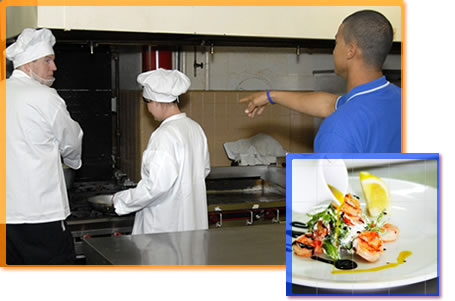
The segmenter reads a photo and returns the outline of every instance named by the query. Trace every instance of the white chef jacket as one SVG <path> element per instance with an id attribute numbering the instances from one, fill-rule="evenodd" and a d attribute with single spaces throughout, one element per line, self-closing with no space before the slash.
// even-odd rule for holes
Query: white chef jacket
<path id="1" fill-rule="evenodd" d="M 113 200 L 116 213 L 120 215 L 136 212 L 134 225 L 132 234 L 168 232 L 208 229 L 208 218 L 205 179 L 210 171 L 210 163 L 206 136 L 199 124 L 187 117 L 185 113 L 180 113 L 167 118 L 152 134 L 142 158 L 141 179 L 136 188 L 123 191 L 115 194 Z"/>
<path id="2" fill-rule="evenodd" d="M 6 223 L 10 224 L 31 223 L 40 223 L 64 220 L 70 213 L 69 205 L 61 160 L 71 168 L 78 169 L 81 165 L 81 149 L 83 133 L 78 123 L 71 119 L 64 101 L 53 88 L 43 85 L 32 79 L 25 73 L 19 70 L 14 70 L 10 78 L 6 80 Z"/>

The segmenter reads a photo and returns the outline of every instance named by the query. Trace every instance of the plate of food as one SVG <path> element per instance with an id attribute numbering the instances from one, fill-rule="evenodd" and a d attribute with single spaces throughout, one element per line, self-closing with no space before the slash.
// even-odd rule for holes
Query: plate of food
<path id="1" fill-rule="evenodd" d="M 306 286 L 335 289 L 371 289 L 388 288 L 416 283 L 438 277 L 438 198 L 437 189 L 426 185 L 395 179 L 380 179 L 366 173 L 359 177 L 349 177 L 349 192 L 345 196 L 332 187 L 331 188 L 338 202 L 329 201 L 315 205 L 311 211 L 306 213 L 292 212 L 292 283 Z"/>

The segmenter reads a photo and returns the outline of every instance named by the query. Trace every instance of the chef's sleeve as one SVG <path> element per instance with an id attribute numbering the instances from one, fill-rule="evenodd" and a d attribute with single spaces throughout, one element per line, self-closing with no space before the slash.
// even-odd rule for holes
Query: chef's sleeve
<path id="1" fill-rule="evenodd" d="M 208 150 L 208 149 L 205 152 L 205 177 L 206 177 L 210 174 L 211 170 L 210 163 L 210 156 Z M 206 143 L 206 148 L 208 148 L 208 147 Z"/>
<path id="2" fill-rule="evenodd" d="M 81 158 L 82 148 L 82 143 L 83 131 L 77 122 L 72 119 L 65 105 L 60 105 L 56 111 L 55 116 L 51 125 L 52 128 L 59 147 L 60 154 L 63 159 L 64 164 L 74 169 L 79 169 L 82 164 Z"/>
<path id="3" fill-rule="evenodd" d="M 40 145 L 52 144 L 56 144 L 61 157 L 66 165 L 74 169 L 78 169 L 82 165 L 81 158 L 83 132 L 78 123 L 72 119 L 66 108 L 64 100 L 60 98 L 56 92 L 52 90 L 34 95 L 35 101 L 24 107 L 23 112 L 27 119 L 25 126 L 27 127 L 26 134 L 32 143 Z"/>
<path id="4" fill-rule="evenodd" d="M 119 192 L 115 194 L 113 200 L 116 213 L 122 215 L 137 211 L 155 204 L 159 203 L 163 195 L 169 192 L 169 191 L 176 181 L 179 173 L 178 165 L 174 157 L 170 156 L 167 152 L 157 151 L 146 151 L 143 160 L 143 164 L 147 164 L 147 166 L 143 166 L 142 178 L 139 182 L 136 188 L 131 189 Z"/>

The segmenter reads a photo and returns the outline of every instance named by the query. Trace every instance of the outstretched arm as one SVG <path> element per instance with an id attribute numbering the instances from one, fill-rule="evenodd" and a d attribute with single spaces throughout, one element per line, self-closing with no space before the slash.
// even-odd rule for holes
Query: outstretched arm
<path id="1" fill-rule="evenodd" d="M 270 91 L 269 94 L 274 103 L 285 106 L 290 109 L 316 117 L 326 117 L 335 111 L 335 104 L 338 96 L 334 94 L 323 92 L 304 92 L 282 91 Z M 250 95 L 239 100 L 242 103 L 249 103 L 245 112 L 249 117 L 253 117 L 262 113 L 267 105 L 270 104 L 266 92 L 259 92 Z"/>

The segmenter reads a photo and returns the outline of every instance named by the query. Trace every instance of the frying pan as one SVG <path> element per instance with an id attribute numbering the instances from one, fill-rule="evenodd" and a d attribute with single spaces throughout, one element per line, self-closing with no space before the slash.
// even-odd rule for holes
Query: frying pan
<path id="1" fill-rule="evenodd" d="M 93 208 L 99 211 L 110 213 L 116 212 L 115 211 L 115 209 L 113 205 L 112 198 L 113 194 L 103 194 L 105 195 L 101 195 L 93 196 L 88 198 L 88 201 Z"/>

